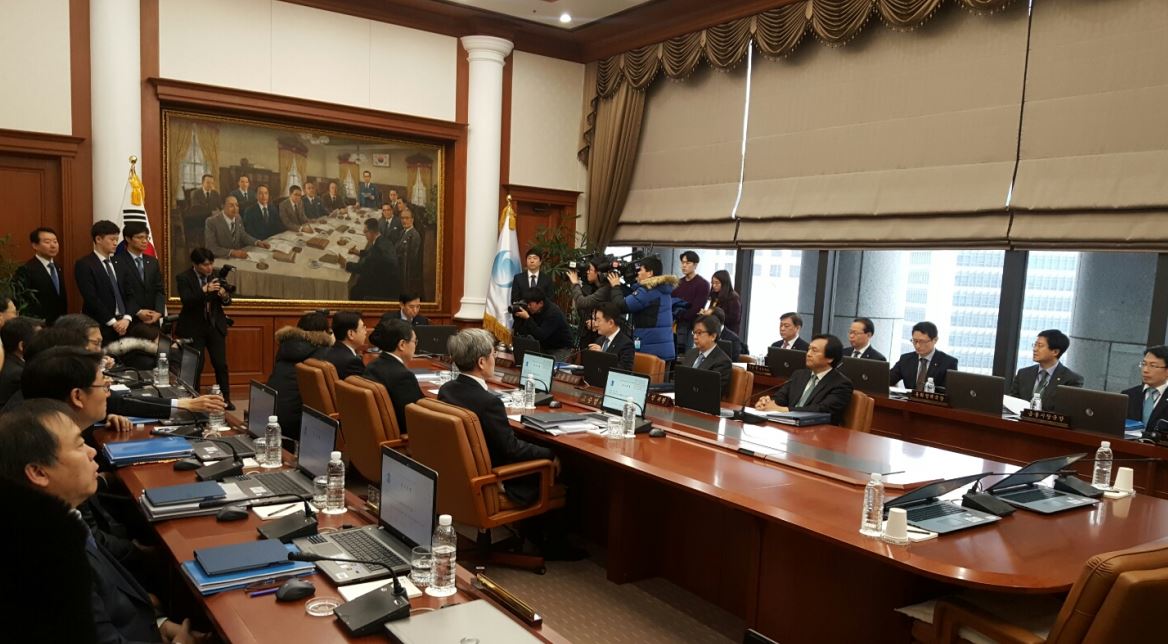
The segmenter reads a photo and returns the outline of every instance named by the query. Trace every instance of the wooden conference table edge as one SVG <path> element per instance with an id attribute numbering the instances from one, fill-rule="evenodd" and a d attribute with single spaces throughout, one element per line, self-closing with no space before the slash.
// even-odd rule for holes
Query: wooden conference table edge
<path id="1" fill-rule="evenodd" d="M 357 638 L 349 636 L 334 618 L 315 618 L 304 613 L 304 600 L 277 604 L 272 596 L 250 598 L 245 590 L 235 590 L 204 596 L 198 593 L 177 567 L 194 558 L 194 549 L 242 542 L 258 538 L 257 528 L 266 523 L 250 511 L 246 520 L 220 524 L 213 515 L 161 521 L 151 524 L 173 559 L 176 572 L 204 607 L 208 617 L 226 640 L 232 642 L 268 642 L 291 636 L 293 641 L 303 641 L 305 625 L 318 637 L 331 634 L 344 641 L 386 641 L 383 633 Z M 457 576 L 458 593 L 448 598 L 436 598 L 425 595 L 411 599 L 411 609 L 440 607 L 480 599 L 486 600 L 538 638 L 546 642 L 556 644 L 569 641 L 547 625 L 532 627 L 522 622 L 490 597 L 472 587 L 473 573 L 460 565 Z M 174 471 L 170 462 L 121 467 L 116 473 L 135 500 L 147 488 L 193 481 L 193 473 Z M 340 515 L 317 514 L 320 525 L 340 528 L 343 523 L 358 526 L 376 524 L 379 520 L 364 508 L 364 500 L 351 492 L 346 492 L 347 513 Z M 144 430 L 120 433 L 105 428 L 94 432 L 97 443 L 148 438 L 150 425 Z M 318 572 L 309 577 L 317 587 L 315 597 L 340 596 L 336 586 L 324 575 Z M 258 611 L 276 612 L 280 615 L 264 614 L 264 625 L 287 624 L 286 632 L 254 633 L 252 626 Z"/>

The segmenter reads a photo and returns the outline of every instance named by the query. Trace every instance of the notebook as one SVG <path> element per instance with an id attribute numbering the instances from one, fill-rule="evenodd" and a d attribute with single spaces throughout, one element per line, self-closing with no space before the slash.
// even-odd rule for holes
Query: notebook
<path id="1" fill-rule="evenodd" d="M 144 491 L 146 498 L 152 505 L 157 507 L 185 503 L 199 502 L 224 498 L 226 497 L 226 493 L 217 481 L 204 481 L 195 483 L 174 485 L 148 489 Z"/>
<path id="2" fill-rule="evenodd" d="M 213 576 L 265 567 L 288 560 L 288 551 L 283 543 L 275 539 L 265 539 L 235 544 L 195 550 L 195 559 L 207 575 Z"/>
<path id="3" fill-rule="evenodd" d="M 106 443 L 103 447 L 103 452 L 110 463 L 115 466 L 121 466 L 144 462 L 188 457 L 193 454 L 192 444 L 183 437 L 161 437 L 154 438 Z"/>

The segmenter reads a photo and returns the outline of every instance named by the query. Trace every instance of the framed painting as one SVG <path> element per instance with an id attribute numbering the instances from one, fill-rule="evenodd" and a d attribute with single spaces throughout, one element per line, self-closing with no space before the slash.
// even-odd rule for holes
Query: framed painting
<path id="1" fill-rule="evenodd" d="M 229 266 L 227 281 L 234 285 L 236 303 L 284 305 L 297 308 L 332 307 L 355 301 L 396 302 L 403 293 L 417 296 L 426 304 L 441 305 L 443 235 L 445 230 L 444 146 L 433 143 L 165 108 L 162 114 L 165 271 L 173 294 L 176 274 L 191 268 L 190 253 L 197 248 L 211 250 L 218 270 Z"/>

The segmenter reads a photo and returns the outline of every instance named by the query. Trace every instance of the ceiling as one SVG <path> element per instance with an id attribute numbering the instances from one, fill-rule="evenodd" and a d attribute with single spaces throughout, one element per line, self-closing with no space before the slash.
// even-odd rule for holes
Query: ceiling
<path id="1" fill-rule="evenodd" d="M 652 0 L 445 0 L 453 3 L 563 29 L 571 30 L 634 7 L 645 4 Z M 570 23 L 562 23 L 559 17 L 566 12 L 573 18 Z"/>

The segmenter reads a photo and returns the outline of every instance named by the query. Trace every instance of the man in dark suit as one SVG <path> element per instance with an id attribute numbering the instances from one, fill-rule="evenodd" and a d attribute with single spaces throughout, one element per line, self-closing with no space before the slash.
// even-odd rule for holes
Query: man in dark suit
<path id="1" fill-rule="evenodd" d="M 244 174 L 239 177 L 238 182 L 238 187 L 230 192 L 228 196 L 235 197 L 239 212 L 245 212 L 256 200 L 256 192 L 250 189 L 250 179 L 248 175 Z"/>
<path id="2" fill-rule="evenodd" d="M 245 226 L 239 215 L 239 205 L 234 196 L 229 196 L 225 199 L 222 212 L 207 219 L 205 226 L 204 236 L 206 241 L 206 247 L 218 257 L 240 259 L 248 259 L 248 253 L 243 249 L 248 246 L 256 246 L 262 248 L 271 248 L 267 242 L 255 239 L 246 231 Z"/>
<path id="3" fill-rule="evenodd" d="M 557 360 L 564 360 L 572 348 L 570 330 L 565 316 L 554 302 L 549 301 L 545 293 L 539 287 L 527 290 L 525 305 L 514 313 L 513 332 L 518 335 L 528 335 L 539 341 L 541 350 L 553 356 Z"/>
<path id="4" fill-rule="evenodd" d="M 367 329 L 360 312 L 352 311 L 338 311 L 333 315 L 332 330 L 335 340 L 332 346 L 321 350 L 318 357 L 332 363 L 336 369 L 339 378 L 344 379 L 353 375 L 362 375 L 365 371 L 365 365 L 361 356 L 366 345 Z"/>
<path id="5" fill-rule="evenodd" d="M 886 361 L 886 357 L 871 347 L 871 341 L 874 334 L 874 324 L 870 318 L 864 317 L 857 317 L 852 322 L 848 332 L 849 346 L 846 351 L 846 357 L 853 357 L 871 360 Z"/>
<path id="6" fill-rule="evenodd" d="M 125 224 L 122 233 L 125 243 L 125 247 L 114 256 L 115 264 L 120 264 L 127 277 L 124 289 L 128 297 L 128 306 L 134 313 L 136 321 L 149 325 L 157 324 L 165 312 L 166 297 L 159 263 L 157 259 L 145 253 L 149 245 L 149 232 L 145 223 L 132 221 Z"/>
<path id="7" fill-rule="evenodd" d="M 403 435 L 409 432 L 406 423 L 405 407 L 424 397 L 415 375 L 408 367 L 409 361 L 413 359 L 417 344 L 416 334 L 410 324 L 404 320 L 391 318 L 380 322 L 370 337 L 370 341 L 381 350 L 381 355 L 366 366 L 364 376 L 385 386 L 394 408 L 399 430 Z"/>
<path id="8" fill-rule="evenodd" d="M 803 323 L 801 316 L 794 312 L 783 313 L 780 319 L 780 340 L 773 343 L 770 347 L 796 350 L 801 351 L 806 351 L 809 345 L 807 341 L 799 337 Z"/>
<path id="9" fill-rule="evenodd" d="M 336 210 L 347 207 L 346 199 L 339 192 L 337 181 L 329 181 L 327 189 L 327 193 L 321 197 L 321 201 L 326 213 L 330 213 Z"/>
<path id="10" fill-rule="evenodd" d="M 285 230 L 277 213 L 270 203 L 270 196 L 268 186 L 260 185 L 256 191 L 256 201 L 249 209 L 244 212 L 243 221 L 246 232 L 252 237 L 258 240 L 264 240 Z"/>
<path id="11" fill-rule="evenodd" d="M 958 359 L 935 348 L 938 336 L 938 330 L 935 324 L 923 320 L 912 327 L 912 343 L 915 351 L 902 354 L 898 361 L 890 370 L 890 385 L 894 386 L 899 382 L 903 381 L 905 388 L 923 390 L 929 378 L 933 379 L 934 384 L 939 390 L 944 388 L 948 370 L 958 370 Z"/>
<path id="12" fill-rule="evenodd" d="M 513 279 L 511 294 L 511 301 L 515 302 L 527 299 L 527 290 L 534 288 L 539 288 L 545 294 L 552 292 L 552 281 L 549 273 L 541 271 L 542 263 L 542 256 L 535 248 L 528 250 L 525 258 L 526 270 L 515 275 Z"/>
<path id="13" fill-rule="evenodd" d="M 360 251 L 358 261 L 352 263 L 341 256 L 339 265 L 354 276 L 350 282 L 350 300 L 390 300 L 399 293 L 398 272 L 395 249 L 380 232 L 379 219 L 370 218 L 365 221 L 366 250 Z"/>
<path id="14" fill-rule="evenodd" d="M 187 339 L 190 346 L 200 354 L 199 363 L 196 369 L 194 387 L 200 380 L 204 363 L 203 354 L 204 348 L 210 358 L 227 410 L 233 410 L 234 406 L 230 401 L 230 386 L 226 352 L 226 340 L 229 323 L 223 307 L 232 303 L 228 285 L 220 281 L 214 271 L 215 254 L 205 248 L 196 248 L 189 254 L 193 267 L 177 275 L 176 281 L 182 306 L 177 323 L 176 335 Z"/>
<path id="15" fill-rule="evenodd" d="M 695 320 L 692 327 L 693 342 L 694 346 L 677 362 L 680 366 L 703 369 L 717 372 L 720 378 L 721 386 L 721 391 L 724 395 L 729 387 L 733 365 L 731 359 L 718 347 L 717 340 L 723 327 L 713 315 L 699 317 Z"/>
<path id="16" fill-rule="evenodd" d="M 292 185 L 289 189 L 289 197 L 279 204 L 279 215 L 281 223 L 285 230 L 295 232 L 311 232 L 312 230 L 304 211 L 302 189 L 297 185 Z"/>
<path id="17" fill-rule="evenodd" d="M 397 243 L 401 239 L 404 229 L 402 222 L 398 214 L 388 202 L 381 205 L 381 217 L 378 221 L 380 234 L 396 247 Z"/>
<path id="18" fill-rule="evenodd" d="M 317 192 L 317 187 L 315 182 L 310 180 L 305 183 L 304 188 L 304 195 L 302 201 L 305 215 L 308 220 L 314 220 L 325 216 L 329 213 Z"/>
<path id="19" fill-rule="evenodd" d="M 109 343 L 125 335 L 137 310 L 132 299 L 128 297 L 128 284 L 131 279 L 127 267 L 115 263 L 112 258 L 117 247 L 120 232 L 116 224 L 106 219 L 94 223 L 90 230 L 94 251 L 83 256 L 76 261 L 74 269 L 75 280 L 82 297 L 82 312 L 100 324 L 104 343 Z"/>
<path id="20" fill-rule="evenodd" d="M 1041 397 L 1042 409 L 1046 411 L 1057 410 L 1056 394 L 1058 385 L 1080 387 L 1084 386 L 1084 377 L 1061 364 L 1061 359 L 1069 347 L 1070 341 L 1068 337 L 1056 328 L 1039 332 L 1032 348 L 1032 358 L 1037 364 L 1018 370 L 1014 377 L 1007 393 L 1011 396 L 1030 401 L 1036 395 Z"/>
<path id="21" fill-rule="evenodd" d="M 1149 430 L 1156 429 L 1158 423 L 1162 420 L 1168 419 L 1168 370 L 1168 346 L 1159 345 L 1148 348 L 1140 364 L 1142 384 L 1124 391 L 1129 396 L 1128 418 L 1134 420 L 1142 420 Z"/>
<path id="22" fill-rule="evenodd" d="M 43 327 L 43 322 L 39 319 L 21 316 L 8 321 L 0 330 L 0 344 L 3 348 L 2 366 L 0 366 L 0 406 L 6 404 L 10 397 L 21 390 L 21 378 L 25 364 L 24 351 Z"/>
<path id="23" fill-rule="evenodd" d="M 198 216 L 200 223 L 214 212 L 222 208 L 222 199 L 219 193 L 215 188 L 215 180 L 211 174 L 203 174 L 201 181 L 201 186 L 190 193 L 190 204 L 188 212 L 192 218 Z"/>
<path id="24" fill-rule="evenodd" d="M 400 310 L 397 317 L 408 322 L 413 326 L 422 326 L 431 324 L 427 318 L 420 314 L 421 302 L 420 295 L 412 292 L 403 292 L 399 297 Z M 384 320 L 386 316 L 393 316 L 392 312 L 387 312 L 382 319 Z"/>
<path id="25" fill-rule="evenodd" d="M 34 302 L 30 297 L 20 302 L 26 315 L 43 319 L 50 325 L 59 317 L 67 312 L 67 294 L 63 273 L 60 266 L 54 261 L 60 250 L 57 235 L 53 229 L 48 227 L 39 227 L 30 232 L 29 239 L 35 256 L 15 270 L 14 279 L 24 286 L 24 291 L 36 297 Z"/>
<path id="26" fill-rule="evenodd" d="M 717 318 L 718 322 L 723 325 L 721 333 L 719 335 L 719 341 L 730 343 L 731 350 L 728 354 L 733 363 L 738 361 L 738 357 L 744 355 L 749 355 L 749 350 L 745 342 L 733 331 L 725 326 L 725 321 L 726 313 L 724 308 L 720 307 L 714 307 L 709 315 Z"/>
<path id="27" fill-rule="evenodd" d="M 805 361 L 806 369 L 797 370 L 791 377 L 776 393 L 773 399 L 767 396 L 762 396 L 756 404 L 757 409 L 772 411 L 805 411 L 827 413 L 831 414 L 832 423 L 838 425 L 842 422 L 843 416 L 851 401 L 853 390 L 853 383 L 835 368 L 842 360 L 843 346 L 838 337 L 822 334 L 815 336 L 809 344 Z"/>
<path id="28" fill-rule="evenodd" d="M 362 173 L 362 181 L 358 190 L 358 207 L 375 209 L 380 208 L 382 204 L 382 198 L 379 190 L 371 181 L 371 174 L 369 170 Z"/>
<path id="29" fill-rule="evenodd" d="M 618 356 L 617 369 L 632 370 L 635 357 L 635 348 L 632 339 L 620 329 L 620 310 L 619 305 L 613 302 L 605 302 L 596 307 L 593 311 L 593 329 L 598 333 L 597 342 L 587 346 L 588 350 L 609 352 Z"/>

